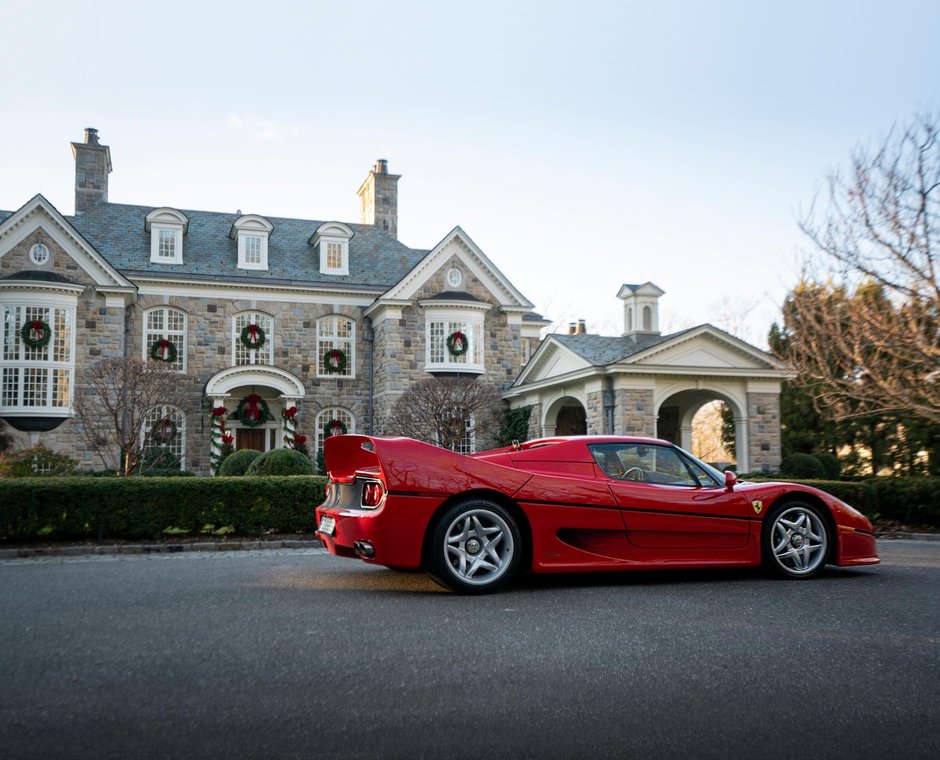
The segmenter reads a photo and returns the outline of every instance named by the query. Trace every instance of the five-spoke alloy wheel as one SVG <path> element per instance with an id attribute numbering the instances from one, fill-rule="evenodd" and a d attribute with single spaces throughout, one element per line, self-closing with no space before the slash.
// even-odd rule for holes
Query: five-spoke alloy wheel
<path id="1" fill-rule="evenodd" d="M 763 527 L 763 539 L 762 548 L 765 565 L 775 574 L 788 578 L 808 578 L 817 574 L 825 565 L 829 549 L 829 530 L 825 520 L 817 508 L 806 503 L 790 502 L 779 507 L 769 514 Z"/>
<path id="2" fill-rule="evenodd" d="M 473 594 L 491 592 L 505 585 L 515 573 L 519 565 L 522 546 L 519 530 L 513 517 L 502 507 L 489 501 L 475 500 L 455 505 L 442 515 L 434 528 L 429 549 L 429 572 L 441 584 L 457 592 Z"/>

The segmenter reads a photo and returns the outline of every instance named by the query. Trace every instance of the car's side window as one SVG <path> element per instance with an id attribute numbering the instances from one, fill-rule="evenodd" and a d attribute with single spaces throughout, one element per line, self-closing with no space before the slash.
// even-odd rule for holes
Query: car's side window
<path id="1" fill-rule="evenodd" d="M 618 480 L 642 482 L 673 486 L 698 487 L 704 484 L 712 485 L 712 481 L 703 474 L 693 473 L 685 461 L 674 448 L 640 443 L 592 444 L 589 448 L 596 462 L 606 475 Z"/>

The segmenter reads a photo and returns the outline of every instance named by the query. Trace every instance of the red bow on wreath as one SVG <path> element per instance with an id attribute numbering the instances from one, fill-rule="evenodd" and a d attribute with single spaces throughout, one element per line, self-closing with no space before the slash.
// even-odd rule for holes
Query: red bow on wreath
<path id="1" fill-rule="evenodd" d="M 248 342 L 253 345 L 257 345 L 259 338 L 259 330 L 257 324 L 250 324 L 247 326 L 248 334 Z"/>
<path id="2" fill-rule="evenodd" d="M 333 420 L 330 424 L 330 434 L 331 436 L 343 434 L 343 424 L 338 420 Z"/>
<path id="3" fill-rule="evenodd" d="M 261 421 L 262 413 L 260 406 L 261 397 L 256 394 L 252 394 L 247 397 L 247 407 L 243 414 L 244 417 L 255 421 Z"/>
<path id="4" fill-rule="evenodd" d="M 340 367 L 342 360 L 342 356 L 340 351 L 334 348 L 329 355 L 329 360 L 332 368 L 337 369 Z"/>
<path id="5" fill-rule="evenodd" d="M 31 339 L 37 341 L 42 340 L 44 333 L 44 324 L 43 320 L 34 320 L 30 322 L 30 335 Z"/>
<path id="6" fill-rule="evenodd" d="M 158 343 L 158 349 L 160 358 L 164 361 L 169 361 L 171 346 L 171 342 L 165 339 L 160 339 Z"/>
<path id="7" fill-rule="evenodd" d="M 158 434 L 162 440 L 167 440 L 172 438 L 175 433 L 175 424 L 169 417 L 161 418 L 158 423 Z"/>

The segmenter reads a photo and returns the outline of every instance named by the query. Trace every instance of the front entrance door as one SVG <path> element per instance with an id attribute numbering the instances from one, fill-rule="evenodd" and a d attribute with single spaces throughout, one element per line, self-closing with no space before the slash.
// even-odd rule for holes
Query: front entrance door
<path id="1" fill-rule="evenodd" d="M 236 450 L 251 449 L 263 452 L 265 451 L 265 436 L 267 431 L 264 429 L 236 429 Z"/>

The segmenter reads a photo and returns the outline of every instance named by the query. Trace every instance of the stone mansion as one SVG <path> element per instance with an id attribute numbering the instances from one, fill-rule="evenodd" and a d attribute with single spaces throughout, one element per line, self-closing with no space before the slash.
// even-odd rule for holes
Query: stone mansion
<path id="1" fill-rule="evenodd" d="M 779 464 L 779 390 L 786 371 L 773 357 L 709 325 L 663 337 L 658 330 L 658 288 L 654 285 L 623 285 L 618 296 L 624 303 L 624 334 L 616 337 L 589 335 L 576 323 L 567 335 L 540 336 L 549 323 L 458 225 L 430 249 L 411 249 L 398 241 L 398 179 L 380 159 L 359 187 L 361 221 L 311 220 L 111 203 L 107 194 L 112 155 L 93 129 L 86 129 L 83 142 L 71 143 L 75 162 L 75 214 L 67 217 L 39 194 L 14 211 L 0 211 L 0 302 L 4 323 L 0 373 L 0 415 L 13 429 L 16 449 L 38 444 L 77 458 L 88 470 L 103 466 L 86 447 L 73 407 L 89 366 L 103 358 L 129 356 L 158 361 L 179 372 L 188 400 L 182 407 L 154 407 L 147 424 L 172 428 L 166 443 L 186 470 L 208 475 L 223 431 L 237 448 L 272 449 L 303 433 L 314 451 L 331 432 L 381 433 L 393 404 L 412 383 L 434 374 L 469 375 L 497 387 L 511 406 L 530 406 L 529 435 L 627 433 L 658 435 L 691 447 L 691 418 L 707 400 L 722 399 L 734 409 L 739 469 L 769 469 Z M 491 434 L 480 430 L 465 441 L 467 451 L 490 446 Z"/>

